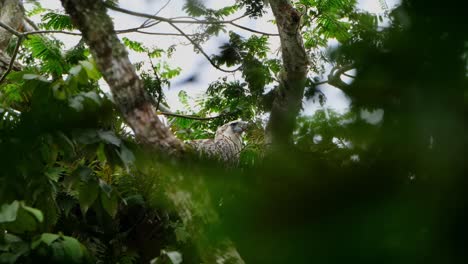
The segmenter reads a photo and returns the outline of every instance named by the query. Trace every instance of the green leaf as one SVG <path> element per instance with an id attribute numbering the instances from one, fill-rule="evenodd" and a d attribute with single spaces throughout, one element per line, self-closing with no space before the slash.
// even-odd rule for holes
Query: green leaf
<path id="1" fill-rule="evenodd" d="M 52 12 L 45 14 L 41 19 L 43 23 L 39 24 L 45 29 L 50 30 L 71 30 L 73 29 L 73 25 L 71 21 L 71 18 L 67 15 Z"/>
<path id="2" fill-rule="evenodd" d="M 85 259 L 87 255 L 86 249 L 84 247 L 79 241 L 72 237 L 66 236 L 59 234 L 47 233 L 43 233 L 40 237 L 31 244 L 31 248 L 34 249 L 38 248 L 42 244 L 48 246 L 51 251 L 52 258 L 55 262 L 62 263 L 86 263 Z"/>
<path id="3" fill-rule="evenodd" d="M 72 173 L 78 175 L 81 180 L 85 182 L 88 182 L 91 178 L 91 176 L 93 173 L 92 169 L 88 168 L 90 167 L 83 166 L 81 166 L 79 167 Z"/>
<path id="4" fill-rule="evenodd" d="M 5 233 L 7 234 L 4 234 L 3 238 L 6 243 L 9 244 L 21 242 L 24 241 L 21 238 L 15 235 L 9 233 Z"/>
<path id="5" fill-rule="evenodd" d="M 67 97 L 67 93 L 64 86 L 62 85 L 62 81 L 61 80 L 54 82 L 54 83 L 52 87 L 53 93 L 54 93 L 54 97 L 58 99 L 59 100 L 65 100 Z"/>
<path id="6" fill-rule="evenodd" d="M 65 252 L 65 255 L 75 263 L 80 263 L 84 255 L 83 248 L 81 244 L 74 238 L 66 236 L 63 236 L 63 240 L 61 243 L 63 244 L 63 248 Z"/>
<path id="7" fill-rule="evenodd" d="M 101 163 L 105 163 L 107 160 L 105 152 L 105 145 L 102 143 L 100 143 L 98 148 L 96 152 L 97 157 L 98 159 Z"/>
<path id="8" fill-rule="evenodd" d="M 40 238 L 40 242 L 44 242 L 45 244 L 49 246 L 55 241 L 60 238 L 60 235 L 51 233 L 43 233 Z"/>
<path id="9" fill-rule="evenodd" d="M 101 103 L 101 99 L 98 94 L 94 91 L 88 91 L 90 92 L 80 93 L 80 97 L 81 95 L 82 97 L 90 99 L 98 105 L 102 104 Z"/>
<path id="10" fill-rule="evenodd" d="M 1 238 L 2 243 L 0 243 L 0 263 L 18 263 L 17 260 L 18 258 L 27 254 L 30 250 L 29 243 L 24 241 L 19 237 L 15 235 L 9 233 L 5 233 Z"/>
<path id="11" fill-rule="evenodd" d="M 188 99 L 189 97 L 186 91 L 182 90 L 180 90 L 178 94 L 178 98 L 181 103 L 185 106 L 188 106 L 189 104 Z"/>
<path id="12" fill-rule="evenodd" d="M 137 52 L 145 52 L 148 50 L 142 43 L 137 41 L 133 41 L 125 37 L 123 37 L 122 40 L 125 45 L 130 49 Z"/>
<path id="13" fill-rule="evenodd" d="M 141 206 L 145 204 L 145 201 L 142 195 L 140 194 L 134 194 L 136 195 L 132 195 L 125 198 L 125 203 L 130 206 L 135 205 L 139 205 Z"/>
<path id="14" fill-rule="evenodd" d="M 36 230 L 41 222 L 43 222 L 44 218 L 41 211 L 27 206 L 22 202 L 15 201 L 9 205 L 3 205 L 0 214 L 0 223 L 4 223 L 4 228 L 14 233 L 21 233 Z"/>
<path id="15" fill-rule="evenodd" d="M 66 171 L 64 168 L 58 167 L 52 167 L 50 168 L 49 168 L 45 171 L 45 175 L 51 180 L 55 182 L 59 182 L 58 181 L 60 177 L 60 174 Z"/>
<path id="16" fill-rule="evenodd" d="M 3 204 L 0 209 L 0 223 L 12 222 L 16 220 L 16 218 L 19 206 L 19 202 L 15 200 L 10 204 Z"/>
<path id="17" fill-rule="evenodd" d="M 135 159 L 135 157 L 132 151 L 129 149 L 123 144 L 122 144 L 120 148 L 120 152 L 118 153 L 123 163 L 127 166 L 128 166 L 134 163 Z"/>
<path id="18" fill-rule="evenodd" d="M 163 55 L 161 54 L 165 51 L 162 49 L 157 48 L 148 53 L 148 56 L 151 58 L 159 58 Z"/>
<path id="19" fill-rule="evenodd" d="M 73 76 L 77 76 L 80 72 L 82 70 L 82 66 L 81 65 L 77 65 L 73 66 L 71 69 L 70 67 L 69 74 Z"/>
<path id="20" fill-rule="evenodd" d="M 200 0 L 187 0 L 183 8 L 185 12 L 187 12 L 188 15 L 198 17 L 196 16 L 201 16 L 206 14 L 207 13 L 207 9 L 206 8 Z"/>
<path id="21" fill-rule="evenodd" d="M 73 142 L 67 135 L 62 132 L 58 131 L 57 134 L 56 141 L 59 146 L 60 146 L 61 150 L 62 151 L 66 154 L 75 151 L 75 147 Z"/>
<path id="22" fill-rule="evenodd" d="M 113 131 L 97 131 L 98 135 L 104 142 L 115 145 L 116 146 L 120 146 L 121 142 L 121 140 L 117 137 Z"/>
<path id="23" fill-rule="evenodd" d="M 61 49 L 63 44 L 59 41 L 43 37 L 44 36 L 33 35 L 35 36 L 29 36 L 27 40 L 24 42 L 25 46 L 29 48 L 34 58 L 42 60 L 41 64 L 43 71 L 59 75 L 61 75 L 68 70 L 68 65 L 65 61 L 62 55 Z"/>
<path id="24" fill-rule="evenodd" d="M 37 221 L 42 223 L 44 221 L 44 217 L 42 212 L 39 210 L 35 208 L 27 206 L 23 203 L 21 203 L 21 208 L 33 215 Z"/>
<path id="25" fill-rule="evenodd" d="M 93 181 L 87 183 L 83 183 L 80 187 L 79 192 L 79 202 L 82 213 L 85 214 L 92 205 L 97 198 L 99 193 L 99 187 L 97 182 Z"/>
<path id="26" fill-rule="evenodd" d="M 79 61 L 80 65 L 84 68 L 89 78 L 96 81 L 100 79 L 102 77 L 100 72 L 98 70 L 96 65 L 94 61 Z"/>
<path id="27" fill-rule="evenodd" d="M 151 261 L 150 263 L 153 264 L 178 264 L 182 263 L 183 260 L 182 255 L 180 252 L 176 251 L 171 251 L 161 250 L 160 256 L 159 257 L 152 260 Z"/>
<path id="28" fill-rule="evenodd" d="M 78 143 L 85 144 L 92 144 L 100 141 L 100 139 L 96 130 L 90 129 L 85 129 L 87 130 L 82 130 L 78 132 L 74 132 L 76 133 L 74 136 L 74 137 Z"/>
<path id="29" fill-rule="evenodd" d="M 104 193 L 110 198 L 112 190 L 112 187 L 104 181 L 101 179 L 99 179 L 99 186 Z"/>
<path id="30" fill-rule="evenodd" d="M 83 106 L 84 98 L 81 96 L 76 96 L 71 98 L 70 98 L 68 102 L 70 107 L 74 109 L 79 112 L 83 110 L 84 107 Z"/>
<path id="31" fill-rule="evenodd" d="M 236 12 L 238 10 L 238 6 L 236 5 L 230 5 L 232 6 L 227 6 L 216 11 L 217 15 L 223 16 L 227 16 L 232 14 Z"/>
<path id="32" fill-rule="evenodd" d="M 45 82 L 49 82 L 46 78 L 41 75 L 35 74 L 25 74 L 21 77 L 25 80 L 39 80 Z"/>
<path id="33" fill-rule="evenodd" d="M 101 192 L 101 196 L 100 194 L 101 199 L 101 203 L 106 212 L 113 218 L 114 218 L 117 212 L 118 204 L 117 195 L 116 197 L 115 193 L 111 193 L 110 196 L 106 195 L 105 195 Z"/>

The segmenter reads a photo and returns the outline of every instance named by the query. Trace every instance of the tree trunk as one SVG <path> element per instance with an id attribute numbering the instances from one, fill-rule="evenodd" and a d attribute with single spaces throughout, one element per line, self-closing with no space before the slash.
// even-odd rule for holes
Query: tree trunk
<path id="1" fill-rule="evenodd" d="M 289 0 L 270 0 L 270 5 L 275 17 L 280 37 L 283 66 L 281 73 L 279 77 L 280 81 L 279 87 L 275 92 L 275 96 L 266 130 L 266 143 L 281 146 L 292 144 L 292 135 L 295 125 L 295 120 L 301 108 L 309 62 L 307 54 L 305 50 L 300 32 L 300 26 L 301 14 L 294 8 Z"/>
<path id="2" fill-rule="evenodd" d="M 18 31 L 22 31 L 23 20 L 24 16 L 24 9 L 20 0 L 0 0 L 0 21 L 14 29 Z M 8 69 L 10 62 L 11 58 L 5 52 L 11 39 L 12 34 L 5 29 L 0 26 L 0 77 Z M 15 64 L 13 68 L 18 69 L 19 64 Z"/>
<path id="3" fill-rule="evenodd" d="M 71 17 L 73 22 L 82 33 L 85 41 L 88 45 L 98 67 L 109 86 L 116 104 L 127 122 L 133 130 L 137 138 L 144 143 L 160 151 L 171 154 L 180 154 L 183 150 L 183 145 L 159 119 L 153 109 L 153 100 L 144 89 L 143 82 L 139 79 L 133 66 L 130 62 L 125 46 L 120 42 L 115 32 L 111 19 L 106 13 L 106 9 L 102 1 L 84 1 L 62 0 L 62 4 Z"/>
<path id="4" fill-rule="evenodd" d="M 82 32 L 84 40 L 88 45 L 102 75 L 109 85 L 115 102 L 122 113 L 126 121 L 132 128 L 139 139 L 156 150 L 174 154 L 182 154 L 183 144 L 162 123 L 154 112 L 152 100 L 143 88 L 143 84 L 129 60 L 127 52 L 124 46 L 117 37 L 111 19 L 107 14 L 105 6 L 102 0 L 62 0 L 62 4 L 77 28 Z M 214 239 L 208 236 L 208 230 L 219 223 L 219 218 L 211 203 L 209 194 L 202 178 L 195 177 L 191 179 L 178 173 L 174 172 L 171 178 L 165 180 L 162 187 L 165 197 L 178 214 L 182 222 L 204 263 L 244 263 L 233 244 L 228 238 L 220 237 Z M 184 188 L 188 180 L 191 184 L 189 189 Z M 203 212 L 199 209 L 203 207 Z"/>

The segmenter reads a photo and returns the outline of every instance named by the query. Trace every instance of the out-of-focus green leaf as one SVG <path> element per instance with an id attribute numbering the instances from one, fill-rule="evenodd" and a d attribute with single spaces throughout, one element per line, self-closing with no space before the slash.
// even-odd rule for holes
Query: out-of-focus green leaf
<path id="1" fill-rule="evenodd" d="M 2 204 L 0 208 L 0 223 L 11 222 L 16 220 L 17 212 L 20 204 L 18 201 L 14 201 L 10 204 Z"/>
<path id="2" fill-rule="evenodd" d="M 104 194 L 106 193 L 101 192 L 101 196 L 100 194 L 101 200 L 101 204 L 107 213 L 113 218 L 114 218 L 117 212 L 118 206 L 118 201 L 117 197 L 114 192 L 110 193 L 110 195 Z"/>
<path id="3" fill-rule="evenodd" d="M 80 186 L 79 193 L 79 202 L 82 213 L 85 214 L 95 201 L 97 199 L 99 192 L 99 187 L 97 182 L 91 181 L 90 182 L 84 183 Z"/>

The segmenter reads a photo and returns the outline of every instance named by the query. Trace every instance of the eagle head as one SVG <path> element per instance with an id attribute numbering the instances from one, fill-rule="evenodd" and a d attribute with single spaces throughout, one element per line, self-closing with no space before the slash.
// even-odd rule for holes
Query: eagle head
<path id="1" fill-rule="evenodd" d="M 230 137 L 228 138 L 235 137 L 240 137 L 243 132 L 248 128 L 249 123 L 244 121 L 239 120 L 235 120 L 227 123 L 217 129 L 215 138 L 218 137 Z"/>

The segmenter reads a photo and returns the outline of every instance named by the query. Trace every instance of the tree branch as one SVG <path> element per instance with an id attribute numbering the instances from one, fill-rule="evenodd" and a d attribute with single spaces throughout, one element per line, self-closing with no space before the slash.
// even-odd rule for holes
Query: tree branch
<path id="1" fill-rule="evenodd" d="M 173 113 L 171 112 L 158 111 L 155 113 L 160 114 L 167 116 L 176 117 L 194 120 L 206 121 L 215 119 L 223 117 L 229 115 L 229 113 L 221 114 L 216 116 L 210 117 L 202 117 L 191 115 L 186 115 Z"/>
<path id="2" fill-rule="evenodd" d="M 18 37 L 19 37 L 23 34 L 19 32 L 14 29 L 8 25 L 4 23 L 1 20 L 0 22 L 0 27 L 4 28 L 5 29 L 10 33 Z"/>
<path id="3" fill-rule="evenodd" d="M 341 89 L 343 89 L 349 86 L 348 84 L 344 82 L 341 78 L 341 75 L 344 75 L 346 71 L 352 70 L 355 66 L 352 64 L 350 64 L 340 67 L 337 65 L 333 67 L 328 76 L 328 82 L 331 86 L 332 85 Z"/>
<path id="4" fill-rule="evenodd" d="M 238 71 L 242 66 L 240 66 L 237 68 L 233 70 L 226 70 L 220 67 L 214 63 L 214 62 L 198 43 L 197 43 L 190 38 L 186 33 L 181 30 L 181 29 L 171 22 L 168 22 L 169 24 L 179 32 L 197 48 L 202 54 L 210 63 L 212 66 L 221 71 L 228 73 L 230 73 Z"/>
<path id="5" fill-rule="evenodd" d="M 239 17 L 232 20 L 223 21 L 217 20 L 201 20 L 191 17 L 187 17 L 191 20 L 181 20 L 178 18 L 167 18 L 159 16 L 153 15 L 137 12 L 106 4 L 106 7 L 112 10 L 130 15 L 135 16 L 147 18 L 163 22 L 177 24 L 201 24 L 205 25 L 218 24 L 228 24 L 239 28 L 248 31 L 259 34 L 271 36 L 279 36 L 279 34 L 269 33 L 259 31 L 248 28 L 249 27 L 242 26 L 234 22 L 246 16 Z"/>
<path id="6" fill-rule="evenodd" d="M 279 36 L 279 34 L 273 33 L 268 33 L 255 30 L 238 24 L 232 21 L 230 21 L 229 24 L 230 24 L 241 29 L 255 33 L 268 36 Z"/>
<path id="7" fill-rule="evenodd" d="M 171 1 L 172 0 L 168 0 L 159 10 L 155 12 L 154 16 L 158 15 L 164 8 L 166 8 Z M 142 24 L 141 27 L 143 27 L 147 25 L 151 20 L 151 18 L 147 18 Z"/>
<path id="8" fill-rule="evenodd" d="M 39 28 L 32 20 L 27 17 L 24 18 L 27 23 L 35 30 L 37 31 L 40 30 Z"/>
<path id="9" fill-rule="evenodd" d="M 23 40 L 23 36 L 21 35 L 20 35 L 17 40 L 15 48 L 13 53 L 11 57 L 9 65 L 7 69 L 3 74 L 0 79 L 0 84 L 5 80 L 7 76 L 11 71 L 14 65 L 17 54 L 18 54 L 19 48 L 20 47 Z"/>
<path id="10" fill-rule="evenodd" d="M 75 32 L 66 31 L 56 30 L 35 30 L 37 31 L 32 31 L 24 32 L 23 34 L 24 36 L 40 34 L 64 34 L 68 35 L 81 36 L 81 33 Z"/>

